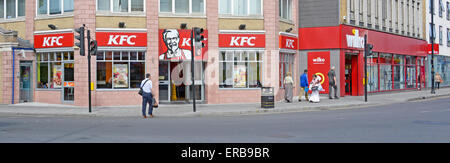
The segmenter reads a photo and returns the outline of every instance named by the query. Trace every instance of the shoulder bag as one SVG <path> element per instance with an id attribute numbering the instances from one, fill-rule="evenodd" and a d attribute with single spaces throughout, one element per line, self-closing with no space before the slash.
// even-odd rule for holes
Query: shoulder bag
<path id="1" fill-rule="evenodd" d="M 143 92 L 142 86 L 145 86 L 145 85 L 148 81 L 149 80 L 151 80 L 149 79 L 146 81 L 145 81 L 143 85 L 141 86 L 139 91 L 138 94 L 142 96 Z"/>

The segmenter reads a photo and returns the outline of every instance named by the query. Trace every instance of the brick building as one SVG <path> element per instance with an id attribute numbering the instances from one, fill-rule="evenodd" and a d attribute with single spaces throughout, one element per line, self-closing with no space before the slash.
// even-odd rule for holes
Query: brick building
<path id="1" fill-rule="evenodd" d="M 87 106 L 89 87 L 87 57 L 79 55 L 79 50 L 74 44 L 74 29 L 85 25 L 91 33 L 91 38 L 98 40 L 99 52 L 91 59 L 92 101 L 93 106 L 106 106 L 139 105 L 142 98 L 137 94 L 140 82 L 146 73 L 152 74 L 153 90 L 156 97 L 161 103 L 186 103 L 190 98 L 190 51 L 189 34 L 192 27 L 205 28 L 206 46 L 202 51 L 195 54 L 196 65 L 195 87 L 198 100 L 207 104 L 228 103 L 260 102 L 260 86 L 275 87 L 277 100 L 282 100 L 284 95 L 282 80 L 287 72 L 292 72 L 294 77 L 299 76 L 298 33 L 298 0 L 136 0 L 26 0 L 1 0 L 0 5 L 0 28 L 6 31 L 17 31 L 16 37 L 30 42 L 33 47 L 21 47 L 14 44 L 1 44 L 0 65 L 2 69 L 0 76 L 1 103 L 35 102 Z M 300 79 L 294 78 L 297 84 Z"/>

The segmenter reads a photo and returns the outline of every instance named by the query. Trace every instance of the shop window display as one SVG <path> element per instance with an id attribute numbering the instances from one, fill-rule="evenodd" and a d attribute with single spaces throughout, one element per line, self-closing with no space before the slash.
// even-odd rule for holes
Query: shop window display
<path id="1" fill-rule="evenodd" d="M 256 88 L 261 87 L 262 70 L 261 66 L 262 60 L 262 52 L 258 51 L 221 51 L 220 54 L 220 67 L 219 65 L 220 88 Z"/>
<path id="2" fill-rule="evenodd" d="M 135 89 L 140 87 L 140 83 L 145 77 L 145 52 L 124 52 L 116 51 L 112 52 L 109 51 L 105 52 L 99 52 L 97 55 L 97 89 Z"/>
<path id="3" fill-rule="evenodd" d="M 73 52 L 52 52 L 48 53 L 37 53 L 36 58 L 37 56 L 37 71 L 36 69 L 37 77 L 37 88 L 40 89 L 59 89 L 62 87 L 63 81 L 63 70 L 64 72 L 63 62 L 72 62 L 73 60 Z M 74 73 L 72 72 L 66 72 L 68 74 L 64 75 L 67 77 L 73 75 L 68 73 Z M 62 56 L 67 56 L 65 57 Z"/>

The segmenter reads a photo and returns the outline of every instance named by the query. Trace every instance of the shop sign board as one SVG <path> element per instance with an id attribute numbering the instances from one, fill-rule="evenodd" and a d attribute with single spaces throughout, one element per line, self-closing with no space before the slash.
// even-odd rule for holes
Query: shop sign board
<path id="1" fill-rule="evenodd" d="M 219 34 L 219 47 L 224 48 L 265 48 L 265 34 Z"/>
<path id="2" fill-rule="evenodd" d="M 191 30 L 183 29 L 160 29 L 158 34 L 159 38 L 159 60 L 189 60 L 192 58 L 191 53 Z M 206 40 L 202 42 L 206 45 L 201 49 L 197 49 L 199 52 L 195 52 L 195 60 L 203 60 L 207 59 L 208 41 L 208 31 L 205 29 L 203 35 Z"/>
<path id="3" fill-rule="evenodd" d="M 141 33 L 121 32 L 96 32 L 96 39 L 99 47 L 146 47 L 147 45 L 147 33 Z"/>
<path id="4" fill-rule="evenodd" d="M 321 79 L 321 84 L 323 88 L 326 91 L 319 92 L 322 93 L 328 93 L 329 91 L 328 74 L 327 76 L 329 69 L 330 71 L 330 52 L 328 51 L 324 51 L 322 52 L 308 52 L 308 79 L 310 83 L 313 78 L 313 75 L 318 75 Z"/>
<path id="5" fill-rule="evenodd" d="M 279 40 L 279 47 L 280 49 L 284 49 L 297 50 L 298 48 L 298 38 L 296 37 L 287 36 L 283 35 L 280 35 Z"/>
<path id="6" fill-rule="evenodd" d="M 73 47 L 74 45 L 74 34 L 72 33 L 60 33 L 58 34 L 50 34 L 34 35 L 34 44 L 35 48 L 54 48 L 69 47 Z"/>

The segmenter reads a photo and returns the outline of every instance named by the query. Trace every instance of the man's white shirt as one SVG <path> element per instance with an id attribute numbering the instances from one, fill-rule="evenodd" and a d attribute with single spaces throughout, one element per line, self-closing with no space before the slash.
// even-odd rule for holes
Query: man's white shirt
<path id="1" fill-rule="evenodd" d="M 141 86 L 144 92 L 147 93 L 151 93 L 152 85 L 152 81 L 147 78 L 141 82 Z M 148 82 L 145 81 L 149 80 L 148 81 Z M 145 82 L 145 86 L 144 84 Z"/>

